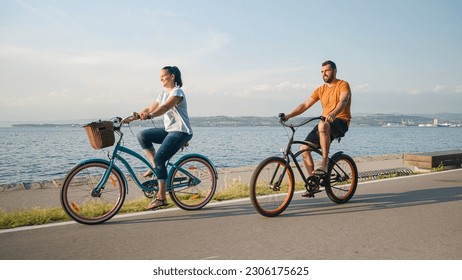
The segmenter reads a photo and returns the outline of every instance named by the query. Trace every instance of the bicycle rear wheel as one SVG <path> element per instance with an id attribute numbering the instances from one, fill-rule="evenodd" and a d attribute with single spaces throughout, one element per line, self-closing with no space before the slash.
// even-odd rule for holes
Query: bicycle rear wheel
<path id="1" fill-rule="evenodd" d="M 261 162 L 255 170 L 252 176 L 250 184 L 250 197 L 253 205 L 257 212 L 264 216 L 273 217 L 282 213 L 289 205 L 293 196 L 295 188 L 293 171 L 284 159 L 277 157 L 271 157 Z"/>
<path id="2" fill-rule="evenodd" d="M 66 213 L 75 221 L 84 224 L 97 224 L 105 222 L 114 216 L 121 208 L 125 198 L 125 182 L 119 171 L 113 168 L 106 183 L 97 194 L 94 190 L 109 167 L 109 163 L 99 162 L 88 162 L 83 164 L 79 165 L 72 169 L 66 177 L 62 187 L 60 196 L 61 204 Z"/>
<path id="3" fill-rule="evenodd" d="M 354 161 L 349 155 L 342 154 L 335 158 L 334 158 L 329 167 L 326 178 L 331 178 L 326 185 L 326 192 L 329 198 L 334 202 L 339 204 L 348 202 L 353 196 L 355 192 L 357 186 L 358 180 L 358 173 L 356 165 Z"/>
<path id="4" fill-rule="evenodd" d="M 205 206 L 212 198 L 215 192 L 217 184 L 217 178 L 214 167 L 212 165 L 209 161 L 201 157 L 195 156 L 185 158 L 176 164 L 170 178 L 170 187 L 169 194 L 174 203 L 180 208 L 186 210 L 198 210 Z"/>

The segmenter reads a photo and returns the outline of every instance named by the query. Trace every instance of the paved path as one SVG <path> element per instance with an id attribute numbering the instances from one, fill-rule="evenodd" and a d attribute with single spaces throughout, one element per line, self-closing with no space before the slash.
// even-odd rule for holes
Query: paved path
<path id="1" fill-rule="evenodd" d="M 456 259 L 462 259 L 462 169 L 422 175 L 403 177 L 360 184 L 356 194 L 348 204 L 335 205 L 323 194 L 313 199 L 302 198 L 297 193 L 288 209 L 280 217 L 266 218 L 257 214 L 247 199 L 233 202 L 212 204 L 200 211 L 166 210 L 117 217 L 102 225 L 86 226 L 71 222 L 56 224 L 52 226 L 27 228 L 0 231 L 0 259 L 44 259 L 48 260 L 65 259 L 246 259 Z"/>

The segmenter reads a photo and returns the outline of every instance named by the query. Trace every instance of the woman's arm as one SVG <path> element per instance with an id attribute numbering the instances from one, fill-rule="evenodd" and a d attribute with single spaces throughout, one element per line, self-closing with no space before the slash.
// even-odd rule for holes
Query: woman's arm
<path id="1" fill-rule="evenodd" d="M 164 104 L 160 105 L 155 100 L 152 104 L 152 105 L 141 112 L 140 113 L 141 118 L 144 119 L 151 118 L 163 115 L 164 114 L 178 104 L 182 99 L 182 97 L 176 96 L 170 96 Z"/>

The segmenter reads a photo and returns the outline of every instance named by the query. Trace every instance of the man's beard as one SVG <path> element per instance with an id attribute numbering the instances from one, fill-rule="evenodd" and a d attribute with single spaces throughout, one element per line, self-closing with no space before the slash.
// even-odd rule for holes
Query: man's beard
<path id="1" fill-rule="evenodd" d="M 330 76 L 324 76 L 323 79 L 325 83 L 329 83 L 333 81 L 333 76 L 328 77 Z"/>

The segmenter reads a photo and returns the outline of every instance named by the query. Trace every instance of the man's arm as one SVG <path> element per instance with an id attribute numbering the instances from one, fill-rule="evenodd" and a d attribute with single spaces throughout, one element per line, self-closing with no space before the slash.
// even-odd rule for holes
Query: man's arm
<path id="1" fill-rule="evenodd" d="M 307 110 L 317 102 L 318 101 L 311 97 L 310 97 L 303 103 L 302 103 L 298 106 L 290 113 L 286 115 L 286 121 L 291 118 L 297 116 L 301 114 Z"/>
<path id="2" fill-rule="evenodd" d="M 326 118 L 327 121 L 331 122 L 335 119 L 337 115 L 343 111 L 347 105 L 351 95 L 351 91 L 347 91 L 340 94 L 340 98 L 339 101 L 334 109 Z"/>

